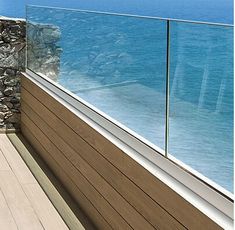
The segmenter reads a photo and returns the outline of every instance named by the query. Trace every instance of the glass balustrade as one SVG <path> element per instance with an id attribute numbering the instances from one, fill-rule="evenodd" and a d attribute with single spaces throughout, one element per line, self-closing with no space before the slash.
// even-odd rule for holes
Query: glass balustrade
<path id="1" fill-rule="evenodd" d="M 176 161 L 180 160 L 185 164 L 228 190 L 233 192 L 233 26 L 225 25 L 213 25 L 162 19 L 120 15 L 74 10 L 27 6 L 27 68 L 40 75 L 48 77 L 102 112 L 110 119 L 143 141 L 157 146 L 161 153 Z M 168 48 L 170 56 L 166 55 Z"/>
<path id="2" fill-rule="evenodd" d="M 199 24 L 178 22 L 171 22 L 170 30 L 171 34 L 170 82 L 169 127 L 169 153 L 214 181 L 231 191 L 233 186 L 233 82 L 233 28 L 224 26 Z"/>
<path id="3" fill-rule="evenodd" d="M 45 42 L 44 38 L 38 41 L 39 50 L 37 49 L 38 60 L 36 60 L 34 55 L 30 56 L 31 52 L 35 52 L 35 45 L 31 46 L 28 58 L 28 68 L 38 73 L 43 73 L 108 115 L 124 125 L 152 142 L 164 150 L 165 108 L 165 95 L 166 35 L 166 22 L 162 20 L 149 19 L 134 17 L 121 16 L 46 8 L 29 7 L 27 11 L 28 25 L 28 44 L 34 43 L 38 36 L 38 31 L 44 27 L 48 28 L 51 24 L 55 30 L 51 29 L 48 33 L 52 36 L 52 40 L 49 44 Z M 50 46 L 55 47 L 53 33 L 58 35 L 60 30 L 60 38 L 56 45 L 61 47 L 60 64 L 58 74 L 51 75 L 51 65 L 37 68 L 36 65 L 41 63 L 40 58 L 44 59 L 45 55 L 49 55 L 48 60 L 53 59 L 53 51 L 48 54 L 44 54 Z M 48 35 L 44 33 L 42 37 L 46 37 Z M 46 60 L 41 64 L 45 64 Z"/>

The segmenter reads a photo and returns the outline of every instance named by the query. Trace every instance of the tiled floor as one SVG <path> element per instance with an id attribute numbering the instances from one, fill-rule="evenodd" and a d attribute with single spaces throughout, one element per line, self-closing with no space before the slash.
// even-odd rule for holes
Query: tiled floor
<path id="1" fill-rule="evenodd" d="M 7 136 L 4 134 L 0 134 L 0 230 L 23 229 L 28 229 L 32 230 L 37 229 L 44 229 L 53 230 L 68 229 L 68 228 L 50 201 L 24 162 L 17 151 L 11 143 Z"/>

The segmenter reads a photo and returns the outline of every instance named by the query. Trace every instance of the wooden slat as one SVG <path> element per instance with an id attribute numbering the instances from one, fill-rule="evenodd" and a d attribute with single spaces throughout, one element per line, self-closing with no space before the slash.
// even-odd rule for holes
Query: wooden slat
<path id="1" fill-rule="evenodd" d="M 4 197 L 0 189 L 0 229 L 13 230 L 17 230 L 17 227 L 13 217 Z"/>
<path id="2" fill-rule="evenodd" d="M 109 184 L 82 158 L 68 145 L 50 128 L 48 126 L 43 120 L 37 119 L 35 123 L 48 138 L 48 139 L 53 138 L 56 142 L 56 143 L 52 141 L 70 161 L 86 178 L 105 198 L 124 219 L 135 229 L 142 228 L 143 226 L 146 230 L 149 229 L 153 229 L 153 226 L 152 226 L 121 196 Z M 25 116 L 23 109 L 22 111 L 22 115 Z M 69 137 L 74 140 L 74 137 Z M 26 119 L 30 119 L 27 116 Z M 22 117 L 23 121 L 25 119 Z M 37 116 L 36 114 L 33 116 Z"/>
<path id="3" fill-rule="evenodd" d="M 113 226 L 117 228 L 128 229 L 132 229 L 123 218 L 113 208 L 106 200 L 94 187 L 73 165 L 60 151 L 45 135 L 45 134 L 41 132 L 33 122 L 22 113 L 22 123 L 28 127 L 34 135 L 45 147 L 45 148 L 61 166 L 67 174 L 94 205 L 109 223 Z"/>
<path id="4" fill-rule="evenodd" d="M 64 222 L 56 211 L 52 204 L 49 201 L 47 197 L 38 184 L 23 184 L 23 189 L 31 203 L 40 221 L 45 229 L 68 230 L 68 227 L 66 226 Z"/>
<path id="5" fill-rule="evenodd" d="M 111 227 L 108 223 L 94 206 L 87 198 L 79 189 L 71 179 L 64 171 L 64 168 L 61 168 L 61 167 L 56 161 L 44 147 L 37 139 L 28 127 L 22 122 L 21 124 L 21 128 L 22 132 L 29 142 L 34 146 L 35 150 L 41 154 L 41 156 L 45 161 L 54 173 L 61 181 L 70 193 L 79 204 L 80 206 L 83 210 L 92 220 L 96 225 L 97 228 L 102 229 L 111 229 Z"/>
<path id="6" fill-rule="evenodd" d="M 31 172 L 28 169 L 28 168 L 19 154 L 13 146 L 9 140 L 6 135 L 2 135 L 0 139 L 0 144 L 2 152 L 5 158 L 11 167 L 12 170 L 21 184 L 33 183 L 37 183 Z"/>
<path id="7" fill-rule="evenodd" d="M 10 170 L 9 163 L 8 165 L 7 161 L 4 156 L 1 149 L 1 145 L 0 148 L 0 170 Z M 1 139 L 1 135 L 0 133 L 0 137 Z"/>
<path id="8" fill-rule="evenodd" d="M 43 228 L 38 219 L 30 203 L 22 189 L 14 174 L 10 171 L 0 171 L 0 188 L 2 191 L 11 212 L 19 229 L 25 230 L 30 228 L 34 230 L 38 230 L 38 229 L 42 230 Z"/>
<path id="9" fill-rule="evenodd" d="M 3 175 L 7 176 L 0 182 L 0 188 L 6 193 L 6 198 L 9 206 L 13 214 L 16 218 L 17 227 L 20 229 L 27 229 L 32 228 L 31 225 L 36 221 L 44 229 L 51 229 L 55 227 L 57 229 L 64 230 L 68 229 L 64 222 L 55 209 L 48 198 L 45 194 L 32 174 L 19 154 L 10 141 L 6 135 L 0 135 L 0 156 L 1 164 L 1 165 L 5 167 L 0 167 L 0 171 L 7 172 Z M 4 207 L 0 207 L 0 212 L 2 212 Z M 0 225 L 5 221 L 0 220 Z M 22 212 L 23 209 L 26 212 Z M 32 217 L 32 221 L 30 220 Z"/>
<path id="10" fill-rule="evenodd" d="M 202 228 L 211 229 L 222 229 L 206 216 L 163 183 L 133 160 L 127 155 L 84 122 L 58 102 L 25 77 L 22 77 L 22 86 L 27 89 L 36 98 L 40 98 L 40 101 L 55 114 L 59 114 L 66 122 L 68 126 L 72 129 L 101 154 L 139 187 L 162 207 L 168 211 L 173 216 L 181 222 L 185 227 L 192 229 L 198 229 Z M 26 96 L 22 92 L 22 97 Z"/>
<path id="11" fill-rule="evenodd" d="M 64 221 L 71 230 L 83 230 L 85 229 L 94 230 L 94 227 L 91 222 L 88 218 L 76 204 L 76 203 L 66 191 L 63 185 L 58 180 L 39 155 L 35 151 L 29 143 L 25 140 L 21 134 L 17 133 L 18 134 L 13 133 L 7 134 L 7 136 L 18 152 L 28 167 L 47 196 Z"/>
<path id="12" fill-rule="evenodd" d="M 172 229 L 173 227 L 176 229 L 183 229 L 184 227 L 171 216 L 140 189 L 131 181 L 127 178 L 101 155 L 90 146 L 67 126 L 44 107 L 38 102 L 32 101 L 31 105 L 35 105 L 34 109 L 39 113 L 37 115 L 22 99 L 22 111 L 34 120 L 34 121 L 55 144 L 62 150 L 67 153 L 70 151 L 74 156 L 74 162 L 78 161 L 79 167 L 84 166 L 85 162 L 80 157 L 75 155 L 75 152 L 80 153 L 83 158 L 97 170 L 120 194 L 138 210 L 141 210 L 141 214 L 145 216 L 157 229 Z M 138 217 L 137 221 L 135 216 L 124 215 L 128 222 L 135 228 L 138 223 L 143 226 Z M 111 197 L 110 200 L 116 207 L 120 205 L 120 201 Z M 49 125 L 55 129 L 55 132 L 47 125 Z M 65 139 L 70 146 L 65 143 L 63 139 Z M 100 187 L 100 182 L 95 180 Z M 132 225 L 132 218 L 135 225 Z M 38 117 L 40 113 L 42 118 Z M 44 124 L 46 120 L 48 124 Z M 133 214 L 127 210 L 129 214 Z M 59 133 L 62 137 L 58 136 Z M 70 147 L 73 146 L 74 150 Z M 27 98 L 28 101 L 31 98 Z M 165 223 L 169 223 L 166 226 Z"/>

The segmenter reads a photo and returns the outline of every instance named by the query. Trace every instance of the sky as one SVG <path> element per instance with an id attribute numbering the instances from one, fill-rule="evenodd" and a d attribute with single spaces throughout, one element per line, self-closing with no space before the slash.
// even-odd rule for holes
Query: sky
<path id="1" fill-rule="evenodd" d="M 212 22 L 225 23 L 233 24 L 233 0 L 65 0 L 67 1 L 59 0 L 0 0 L 0 15 L 5 16 L 12 17 L 25 18 L 25 5 L 30 4 L 46 6 L 51 6 L 82 9 L 100 11 L 105 11 L 119 13 L 135 14 L 139 15 L 163 17 L 191 20 Z"/>

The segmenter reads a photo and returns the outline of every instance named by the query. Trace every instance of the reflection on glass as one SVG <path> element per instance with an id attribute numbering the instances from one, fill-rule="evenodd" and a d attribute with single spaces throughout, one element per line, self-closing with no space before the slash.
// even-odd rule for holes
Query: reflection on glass
<path id="1" fill-rule="evenodd" d="M 164 150 L 165 137 L 166 95 L 166 21 L 162 20 L 123 16 L 50 8 L 37 7 L 29 6 L 27 10 L 27 38 L 28 44 L 27 51 L 27 60 L 28 68 L 41 75 L 45 75 L 80 97 L 125 126 Z M 233 40 L 233 27 L 198 24 L 170 21 L 170 87 L 169 148 L 169 153 L 225 188 L 232 191 L 233 183 Z"/>
<path id="2" fill-rule="evenodd" d="M 232 192 L 233 182 L 233 46 L 233 28 L 227 27 L 198 24 L 171 22 L 171 59 L 170 82 L 170 107 L 169 130 L 169 153 Z"/>
<path id="3" fill-rule="evenodd" d="M 62 50 L 58 44 L 61 35 L 60 28 L 52 24 L 44 23 L 37 23 L 32 21 L 28 21 L 27 24 L 27 67 L 37 73 L 45 75 L 55 81 L 58 77 L 60 68 L 60 55 Z"/>
<path id="4" fill-rule="evenodd" d="M 165 127 L 165 77 L 166 55 L 166 21 L 151 19 L 146 19 L 135 17 L 119 16 L 95 13 L 90 13 L 60 9 L 30 7 L 27 10 L 27 17 L 29 24 L 34 26 L 28 26 L 28 40 L 35 43 L 35 39 L 30 39 L 32 34 L 36 35 L 43 32 L 42 27 L 49 27 L 52 33 L 47 30 L 48 34 L 55 34 L 54 38 L 59 38 L 59 41 L 52 39 L 48 42 L 43 38 L 37 40 L 40 51 L 36 53 L 46 58 L 53 68 L 42 68 L 39 70 L 37 66 L 41 66 L 41 61 L 29 52 L 28 57 L 28 68 L 40 74 L 41 73 L 56 80 L 57 82 L 124 125 L 163 149 L 164 149 Z M 60 56 L 60 64 L 59 68 L 53 59 L 57 60 L 58 53 Z M 56 75 L 54 69 L 59 69 L 59 76 Z M 48 64 L 44 60 L 42 62 Z M 30 50 L 35 50 L 29 47 Z"/>

